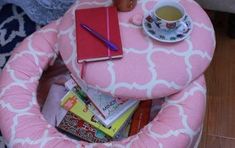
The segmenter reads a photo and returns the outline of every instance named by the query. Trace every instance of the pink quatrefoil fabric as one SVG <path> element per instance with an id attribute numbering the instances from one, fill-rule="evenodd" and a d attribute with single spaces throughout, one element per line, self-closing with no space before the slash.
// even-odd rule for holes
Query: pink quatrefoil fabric
<path id="1" fill-rule="evenodd" d="M 88 84 L 100 90 L 122 98 L 130 99 L 131 98 L 137 99 L 156 98 L 168 96 L 181 90 L 198 77 L 203 74 L 203 73 L 211 61 L 214 50 L 215 44 L 214 29 L 208 17 L 205 13 L 194 1 L 186 0 L 178 1 L 184 6 L 188 16 L 190 16 L 193 22 L 193 29 L 191 35 L 182 42 L 172 43 L 162 43 L 152 39 L 146 35 L 141 26 L 137 26 L 130 23 L 133 16 L 142 14 L 144 15 L 148 13 L 158 1 L 154 0 L 140 0 L 135 9 L 127 13 L 123 12 L 119 13 L 120 29 L 124 53 L 122 60 L 116 60 L 101 62 L 94 62 L 87 63 L 84 69 L 84 76 L 82 79 Z M 59 39 L 58 48 L 65 62 L 72 73 L 77 79 L 81 79 L 81 65 L 77 63 L 76 44 L 75 45 L 76 38 L 74 33 L 75 31 L 74 10 L 79 9 L 93 7 L 107 6 L 111 5 L 111 1 L 104 0 L 87 2 L 81 0 L 79 5 L 70 10 L 61 21 L 61 25 L 59 26 L 58 41 Z"/>
<path id="2" fill-rule="evenodd" d="M 130 24 L 129 20 L 132 15 L 143 13 L 147 13 L 159 0 L 139 0 L 137 6 L 133 11 L 126 13 L 119 13 L 121 35 L 123 44 L 124 56 L 122 60 L 108 61 L 87 64 L 83 79 L 87 84 L 100 90 L 122 98 L 135 99 L 157 99 L 165 96 L 165 102 L 157 116 L 137 134 L 120 141 L 115 141 L 107 143 L 89 143 L 82 141 L 77 141 L 69 138 L 59 132 L 53 127 L 47 123 L 40 111 L 40 107 L 37 101 L 36 94 L 39 81 L 43 72 L 54 60 L 60 53 L 68 68 L 77 79 L 81 79 L 81 65 L 77 63 L 76 55 L 74 11 L 78 9 L 91 7 L 108 6 L 112 4 L 112 0 L 78 0 L 67 12 L 63 17 L 56 21 L 51 23 L 28 37 L 14 50 L 11 57 L 0 75 L 0 128 L 4 137 L 4 140 L 9 147 L 17 147 L 27 148 L 40 147 L 47 148 L 58 147 L 64 148 L 91 147 L 104 148 L 108 147 L 117 148 L 173 148 L 190 148 L 197 147 L 200 138 L 205 110 L 206 102 L 206 88 L 204 76 L 204 72 L 212 60 L 215 44 L 214 29 L 208 17 L 204 11 L 197 3 L 192 0 L 178 0 L 185 8 L 193 22 L 193 29 L 191 34 L 188 38 L 181 42 L 169 44 L 159 42 L 151 39 L 144 33 L 141 27 Z"/>

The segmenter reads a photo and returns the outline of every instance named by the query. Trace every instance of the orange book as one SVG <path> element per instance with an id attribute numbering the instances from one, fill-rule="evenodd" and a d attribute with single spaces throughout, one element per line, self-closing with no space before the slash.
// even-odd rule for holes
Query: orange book
<path id="1" fill-rule="evenodd" d="M 85 61 L 87 62 L 92 61 L 105 60 L 113 58 L 120 58 L 123 56 L 123 52 L 120 33 L 118 14 L 116 7 L 112 6 L 108 7 L 103 7 L 93 8 L 79 9 L 75 11 L 76 27 L 76 36 L 77 50 L 77 54 L 78 62 L 80 63 Z M 104 42 L 100 40 L 91 33 L 82 27 L 81 24 L 84 24 L 100 35 L 104 38 L 116 45 L 118 49 L 114 51 L 109 48 Z"/>
<path id="2" fill-rule="evenodd" d="M 147 125 L 150 119 L 150 113 L 152 104 L 152 100 L 145 100 L 140 102 L 138 107 L 134 113 L 133 115 L 131 124 L 130 129 L 129 136 L 135 135 L 136 134 L 146 125 Z"/>

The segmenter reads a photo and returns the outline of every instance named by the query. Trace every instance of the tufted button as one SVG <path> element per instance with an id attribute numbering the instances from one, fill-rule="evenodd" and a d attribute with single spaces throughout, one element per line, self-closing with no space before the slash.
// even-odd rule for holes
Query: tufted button
<path id="1" fill-rule="evenodd" d="M 135 25 L 137 26 L 141 26 L 142 25 L 143 15 L 141 14 L 136 14 L 134 15 L 130 18 L 130 22 Z"/>

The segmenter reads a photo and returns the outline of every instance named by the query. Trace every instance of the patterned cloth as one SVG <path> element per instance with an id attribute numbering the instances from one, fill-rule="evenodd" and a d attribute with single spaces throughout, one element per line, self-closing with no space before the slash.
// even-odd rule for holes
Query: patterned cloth
<path id="1" fill-rule="evenodd" d="M 0 6 L 1 6 L 7 3 L 11 3 L 21 7 L 31 19 L 32 20 L 39 24 L 46 24 L 58 18 L 63 15 L 66 10 L 72 5 L 75 0 L 26 0 L 22 2 L 21 0 L 1 0 L 0 2 Z"/>
<path id="2" fill-rule="evenodd" d="M 54 20 L 63 15 L 64 13 L 75 0 L 42 0 L 24 1 L 24 2 L 17 0 L 0 0 L 0 75 L 3 68 L 10 56 L 12 51 L 17 45 L 19 43 L 26 37 L 34 32 L 43 25 L 38 24 L 46 24 L 53 20 Z M 4 148 L 4 140 L 0 130 L 0 148 Z M 11 3 L 13 4 L 6 4 Z"/>
<path id="3" fill-rule="evenodd" d="M 0 72 L 3 67 L 10 56 L 11 52 L 16 45 L 20 42 L 27 36 L 35 31 L 39 26 L 29 19 L 29 18 L 24 11 L 20 8 L 10 4 L 3 6 L 0 10 Z"/>
<path id="4" fill-rule="evenodd" d="M 146 146 L 154 148 L 159 147 L 172 148 L 197 147 L 201 132 L 206 103 L 206 89 L 205 80 L 203 74 L 212 59 L 215 46 L 215 39 L 213 27 L 208 17 L 198 4 L 191 0 L 179 0 L 193 20 L 194 29 L 190 37 L 183 41 L 177 44 L 165 44 L 151 40 L 139 28 L 127 23 L 133 14 L 138 14 L 148 10 L 158 1 L 151 1 L 141 0 L 135 9 L 130 13 L 120 14 L 119 21 L 121 33 L 124 42 L 123 47 L 125 55 L 121 61 L 107 61 L 90 63 L 86 66 L 85 79 L 96 84 L 96 88 L 104 88 L 118 93 L 125 91 L 124 95 L 130 95 L 130 98 L 139 98 L 141 94 L 145 99 L 149 96 L 156 99 L 163 96 L 167 97 L 165 103 L 157 116 L 137 134 L 121 141 L 102 144 L 92 143 L 92 144 L 74 140 L 64 136 L 46 122 L 42 117 L 39 106 L 36 100 L 36 94 L 38 83 L 42 73 L 60 52 L 66 64 L 71 64 L 70 69 L 79 76 L 81 67 L 77 67 L 77 61 L 76 57 L 68 58 L 76 55 L 75 26 L 74 13 L 76 9 L 87 6 L 107 6 L 111 4 L 112 0 L 82 0 L 74 5 L 63 18 L 44 27 L 40 32 L 36 32 L 21 44 L 20 47 L 14 50 L 14 56 L 11 57 L 11 62 L 6 65 L 8 69 L 4 69 L 0 78 L 0 107 L 5 108 L 0 110 L 0 127 L 7 143 L 11 147 L 62 147 L 121 147 L 146 148 Z M 96 80 L 103 83 L 100 85 L 94 81 Z M 145 80 L 141 81 L 138 79 L 145 77 Z M 97 75 L 104 74 L 97 78 Z M 92 70 L 96 70 L 88 74 Z"/>
<path id="5" fill-rule="evenodd" d="M 20 42 L 27 36 L 34 32 L 37 28 L 41 27 L 35 23 L 31 20 L 29 18 L 24 11 L 20 8 L 14 5 L 10 4 L 8 4 L 0 8 L 0 75 L 2 70 L 2 69 L 7 61 L 11 54 L 11 52 L 15 47 Z M 1 131 L 0 133 L 0 148 L 4 148 L 3 138 L 1 135 Z"/>

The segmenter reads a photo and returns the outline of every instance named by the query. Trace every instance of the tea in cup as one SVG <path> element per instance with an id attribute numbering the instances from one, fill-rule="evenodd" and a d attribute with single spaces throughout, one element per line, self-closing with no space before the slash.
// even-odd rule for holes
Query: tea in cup
<path id="1" fill-rule="evenodd" d="M 154 8 L 151 13 L 153 20 L 158 28 L 168 31 L 176 30 L 177 31 L 182 32 L 188 29 L 188 27 L 184 21 L 183 21 L 185 17 L 186 14 L 184 9 L 182 5 L 181 6 L 178 2 L 170 1 L 160 1 L 162 2 L 158 2 Z"/>

